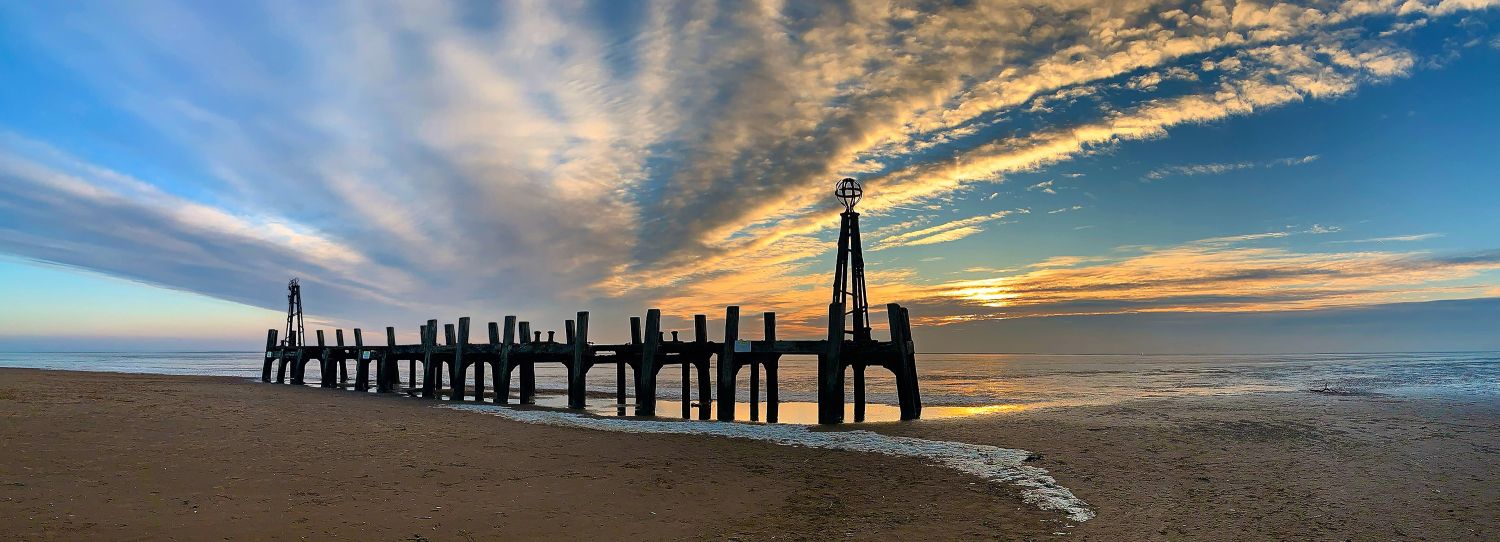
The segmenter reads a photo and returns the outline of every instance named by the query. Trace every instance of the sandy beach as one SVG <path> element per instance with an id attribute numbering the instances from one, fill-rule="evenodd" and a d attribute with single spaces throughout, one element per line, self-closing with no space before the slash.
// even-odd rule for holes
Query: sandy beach
<path id="1" fill-rule="evenodd" d="M 1031 450 L 1039 466 L 1092 506 L 1098 517 L 1080 524 L 1022 502 L 1017 489 L 910 458 L 812 449 L 708 436 L 617 433 L 519 423 L 481 414 L 436 408 L 425 401 L 253 383 L 245 379 L 0 369 L 0 538 L 23 540 L 438 540 L 532 539 L 771 540 L 850 539 L 1153 540 L 1493 540 L 1500 537 L 1500 405 L 1306 393 L 1140 400 L 1107 406 L 1036 410 L 969 418 L 861 426 L 882 433 Z"/>

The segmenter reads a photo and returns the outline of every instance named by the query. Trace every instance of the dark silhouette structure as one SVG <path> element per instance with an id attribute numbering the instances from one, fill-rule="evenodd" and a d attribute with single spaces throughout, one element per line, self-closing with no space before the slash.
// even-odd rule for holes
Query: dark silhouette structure
<path id="1" fill-rule="evenodd" d="M 843 422 L 845 369 L 854 370 L 855 421 L 865 418 L 864 370 L 871 365 L 886 368 L 895 374 L 902 420 L 920 419 L 921 407 L 908 311 L 897 304 L 887 304 L 890 341 L 877 341 L 871 335 L 856 212 L 852 212 L 862 190 L 852 178 L 840 181 L 835 194 L 844 205 L 833 299 L 828 308 L 827 338 L 822 340 L 777 340 L 775 312 L 763 313 L 764 334 L 761 340 L 740 339 L 738 306 L 727 307 L 723 342 L 708 341 L 706 315 L 694 315 L 694 338 L 683 342 L 674 330 L 669 341 L 661 330 L 659 309 L 648 309 L 643 326 L 640 317 L 630 318 L 631 342 L 624 344 L 590 344 L 590 318 L 586 310 L 566 322 L 564 342 L 556 342 L 555 332 L 532 331 L 529 323 L 507 315 L 503 325 L 488 323 L 488 342 L 471 342 L 469 316 L 444 326 L 441 345 L 435 318 L 419 327 L 420 344 L 397 345 L 394 328 L 386 327 L 386 345 L 364 345 L 361 329 L 354 329 L 354 346 L 345 346 L 342 330 L 336 330 L 336 345 L 326 346 L 323 330 L 318 330 L 316 347 L 300 345 L 300 289 L 295 278 L 290 285 L 287 341 L 277 344 L 277 329 L 268 330 L 262 380 L 269 383 L 274 364 L 277 384 L 285 382 L 290 367 L 292 384 L 302 385 L 307 363 L 318 359 L 322 372 L 320 386 L 367 392 L 373 386 L 377 393 L 398 392 L 430 399 L 469 400 L 465 382 L 469 367 L 474 367 L 473 400 L 509 404 L 513 377 L 518 376 L 519 403 L 535 404 L 535 366 L 554 363 L 566 368 L 568 408 L 581 409 L 587 405 L 587 375 L 594 366 L 615 364 L 617 407 L 622 414 L 627 404 L 625 368 L 632 369 L 636 416 L 655 416 L 657 399 L 656 385 L 661 369 L 675 364 L 682 369 L 682 417 L 692 417 L 692 376 L 696 373 L 699 419 L 708 419 L 711 413 L 710 361 L 717 359 L 717 420 L 735 420 L 736 378 L 741 368 L 750 367 L 750 418 L 760 420 L 760 376 L 765 373 L 767 422 L 778 422 L 778 365 L 783 354 L 818 356 L 818 423 Z M 354 360 L 357 372 L 352 387 L 348 381 L 346 361 Z M 399 372 L 401 360 L 407 362 L 407 379 L 403 388 Z M 485 367 L 490 370 L 492 392 L 486 395 Z M 298 329 L 291 329 L 294 311 Z"/>

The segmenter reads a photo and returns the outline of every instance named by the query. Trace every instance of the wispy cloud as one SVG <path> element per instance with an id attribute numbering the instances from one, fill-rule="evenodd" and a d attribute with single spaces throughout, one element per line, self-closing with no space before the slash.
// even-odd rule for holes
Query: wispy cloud
<path id="1" fill-rule="evenodd" d="M 1273 160 L 1257 162 L 1212 163 L 1166 166 L 1152 170 L 1143 176 L 1148 180 L 1158 180 L 1173 176 L 1188 176 L 1221 174 L 1232 171 L 1250 169 L 1259 169 L 1300 165 L 1310 163 L 1319 159 L 1319 155 L 1309 155 L 1298 158 L 1282 158 Z"/>
<path id="2" fill-rule="evenodd" d="M 934 323 L 983 319 L 1150 312 L 1247 312 L 1304 310 L 1408 301 L 1421 301 L 1482 296 L 1491 286 L 1473 280 L 1482 273 L 1500 270 L 1500 253 L 1488 251 L 1450 257 L 1398 252 L 1356 252 L 1334 253 L 1297 252 L 1286 249 L 1244 246 L 1243 242 L 1257 236 L 1247 235 L 1203 240 L 1172 247 L 1138 250 L 1135 254 L 1107 259 L 1058 259 L 1036 265 L 1027 272 L 991 278 L 948 282 L 922 290 L 931 294 L 924 306 L 924 314 L 932 315 Z"/>
<path id="3" fill-rule="evenodd" d="M 84 10 L 50 3 L 10 3 L 0 11 L 51 66 L 83 81 L 152 140 L 115 139 L 122 161 L 27 133 L 1 151 L 0 251 L 275 309 L 286 275 L 301 275 L 329 295 L 316 306 L 329 317 L 352 318 L 408 311 L 527 310 L 607 301 L 635 309 L 649 303 L 686 310 L 749 300 L 775 307 L 817 306 L 823 269 L 808 266 L 829 251 L 830 181 L 849 174 L 862 178 L 872 249 L 940 244 L 970 237 L 1025 210 L 950 212 L 953 199 L 1027 171 L 1169 132 L 1301 102 L 1337 98 L 1411 73 L 1422 55 L 1399 38 L 1424 27 L 1409 22 L 1486 8 L 1488 1 L 1249 3 L 1147 1 L 1109 4 L 995 0 L 937 5 L 900 1 L 837 4 L 621 3 L 608 15 L 585 3 L 506 3 L 482 10 L 452 2 L 265 4 L 229 12 L 212 3 L 95 4 Z M 906 269 L 888 268 L 876 275 L 895 282 L 917 283 Z M 1289 166 L 1317 159 L 1309 156 L 1246 167 Z M 120 163 L 159 164 L 125 173 Z M 1026 189 L 1057 193 L 1051 180 Z M 1128 87 L 1125 98 L 1102 99 Z"/>
<path id="4" fill-rule="evenodd" d="M 1395 236 L 1373 238 L 1352 240 L 1345 240 L 1329 241 L 1328 244 L 1345 244 L 1378 243 L 1411 242 L 1422 241 L 1441 237 L 1444 235 L 1437 233 L 1426 233 L 1424 234 L 1418 234 Z"/>
<path id="5" fill-rule="evenodd" d="M 1056 190 L 1053 187 L 1055 180 L 1049 180 L 1032 185 L 1027 188 L 1027 191 L 1039 191 L 1048 194 L 1057 194 Z"/>

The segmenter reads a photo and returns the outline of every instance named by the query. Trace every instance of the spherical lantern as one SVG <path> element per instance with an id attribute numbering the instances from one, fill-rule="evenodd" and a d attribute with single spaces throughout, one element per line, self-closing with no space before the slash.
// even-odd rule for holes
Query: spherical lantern
<path id="1" fill-rule="evenodd" d="M 852 178 L 845 178 L 837 184 L 835 192 L 836 197 L 840 203 L 844 206 L 847 212 L 852 212 L 854 207 L 859 200 L 862 194 L 861 185 Z"/>

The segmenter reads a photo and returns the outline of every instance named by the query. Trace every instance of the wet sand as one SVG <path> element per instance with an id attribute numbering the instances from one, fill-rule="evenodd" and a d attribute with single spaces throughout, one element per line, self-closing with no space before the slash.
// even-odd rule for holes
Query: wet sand
<path id="1" fill-rule="evenodd" d="M 920 539 L 1031 539 L 1051 532 L 1061 515 L 1034 511 L 1008 490 L 914 460 L 860 453 L 839 453 L 701 436 L 637 435 L 523 424 L 480 414 L 433 408 L 427 401 L 254 383 L 242 379 L 0 369 L 0 540 L 488 540 L 492 539 L 723 540 Z"/>
<path id="2" fill-rule="evenodd" d="M 1223 397 L 1197 397 L 1139 400 L 1115 405 L 1047 410 L 964 420 L 939 420 L 893 427 L 885 433 L 1022 448 L 1043 454 L 1034 462 L 1095 508 L 1097 518 L 1071 529 L 1070 540 L 1116 540 L 1500 540 L 1500 404 L 1361 395 L 1343 396 L 1292 392 Z"/>
<path id="3" fill-rule="evenodd" d="M 1109 406 L 1027 411 L 971 418 L 862 426 L 882 433 L 1030 449 L 1058 481 L 1095 507 L 1097 518 L 1079 525 L 1020 502 L 1016 490 L 911 459 L 700 436 L 625 434 L 517 423 L 486 415 L 435 408 L 417 400 L 253 383 L 240 379 L 0 369 L 0 538 L 26 540 L 460 540 L 561 538 L 799 540 L 853 539 L 1152 540 L 1500 540 L 1500 405 L 1304 393 L 1143 400 Z"/>

